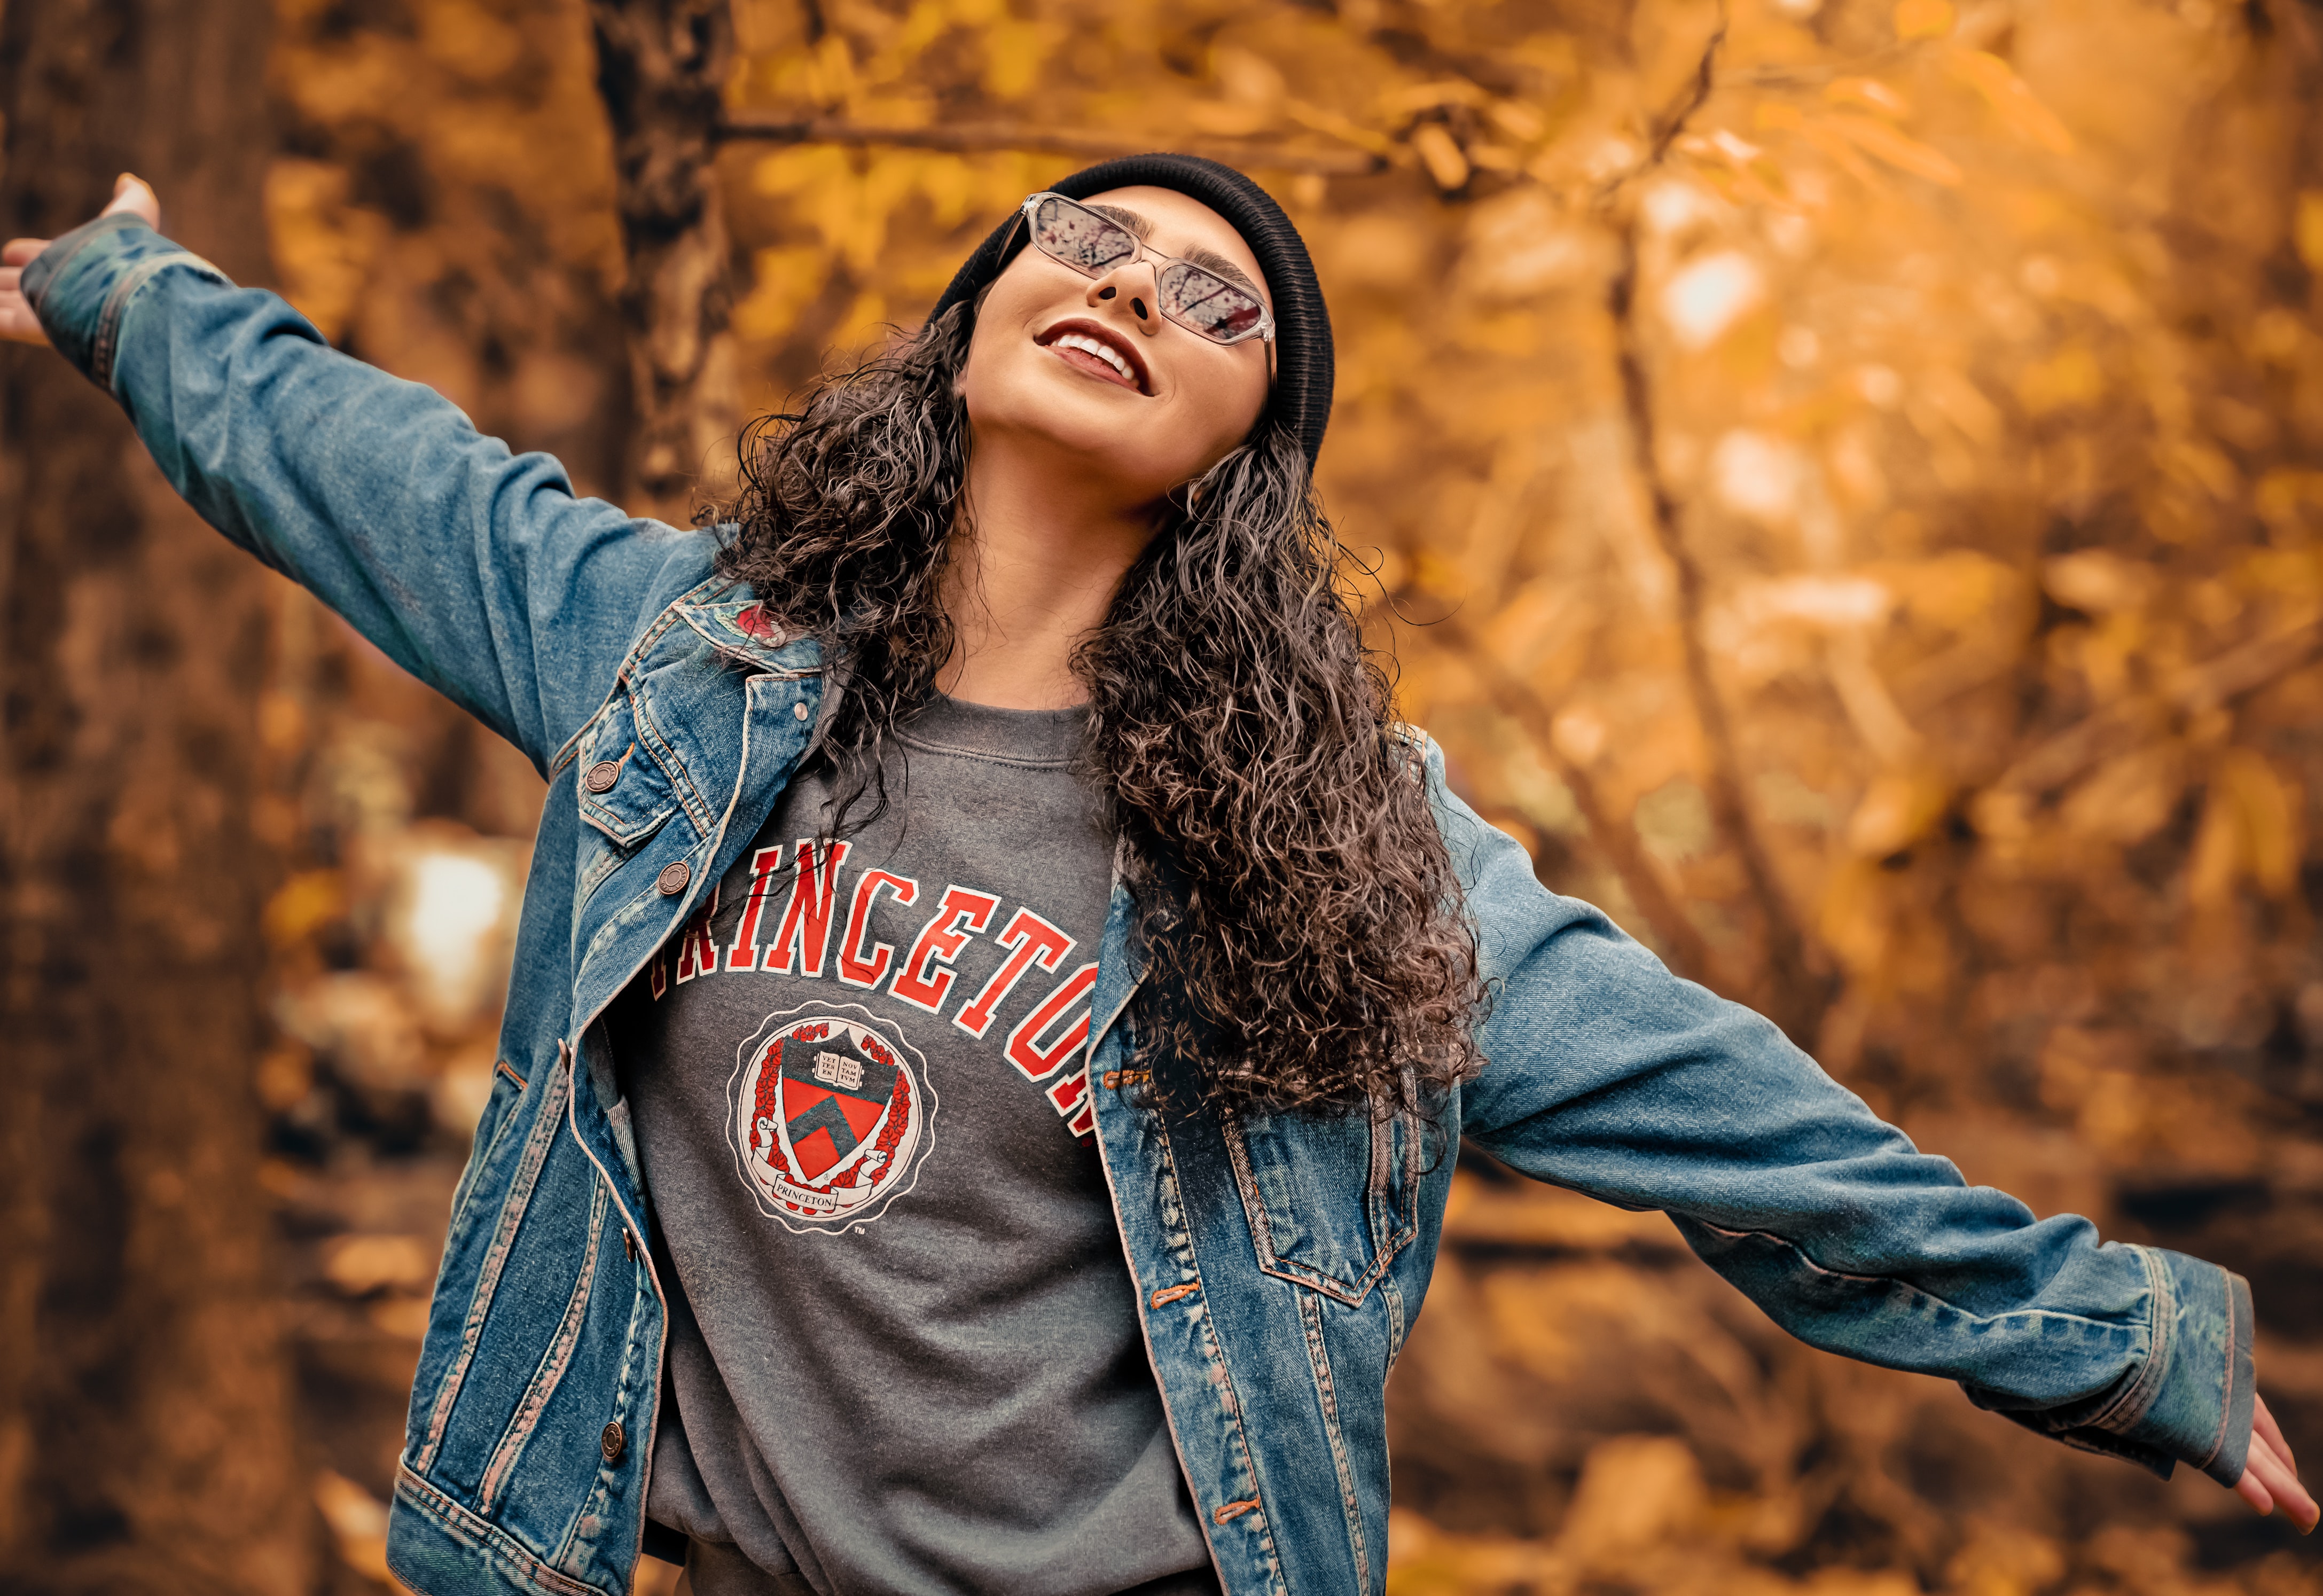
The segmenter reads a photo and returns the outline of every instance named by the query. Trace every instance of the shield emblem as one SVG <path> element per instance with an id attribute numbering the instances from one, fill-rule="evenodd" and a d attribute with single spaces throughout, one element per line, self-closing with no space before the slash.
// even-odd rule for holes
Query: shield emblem
<path id="1" fill-rule="evenodd" d="M 757 1197 L 762 1213 L 793 1229 L 838 1230 L 877 1217 L 893 1199 L 910 1188 L 931 1148 L 937 1099 L 925 1060 L 893 1022 L 875 1017 L 858 1004 L 811 1004 L 767 1017 L 741 1046 L 728 1087 L 728 1137 L 738 1174 Z"/>
<path id="2" fill-rule="evenodd" d="M 776 1131 L 794 1168 L 808 1181 L 822 1182 L 849 1169 L 877 1140 L 893 1105 L 896 1069 L 867 1056 L 844 1029 L 833 1027 L 825 1038 L 783 1037 Z"/>

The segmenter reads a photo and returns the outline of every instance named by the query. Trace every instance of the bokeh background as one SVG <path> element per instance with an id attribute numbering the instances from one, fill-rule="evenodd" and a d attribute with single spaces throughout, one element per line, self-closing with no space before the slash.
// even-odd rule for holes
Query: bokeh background
<path id="1" fill-rule="evenodd" d="M 583 491 L 681 518 L 725 491 L 737 427 L 922 316 L 971 243 L 1025 193 L 1098 156 L 1163 145 L 1218 154 L 1265 182 L 1307 234 L 1336 316 L 1340 389 L 1320 481 L 1412 719 L 1445 743 L 1456 787 L 1530 848 L 1545 883 L 1600 903 L 1682 972 L 1764 1009 L 1873 1105 L 1979 1181 L 2239 1269 L 2256 1288 L 2261 1380 L 2294 1443 L 2323 1458 L 2323 7 L 2298 0 L 0 0 L 0 222 L 46 235 L 91 213 L 124 167 L 157 181 L 173 233 L 245 280 L 280 287 L 341 348 L 443 391 L 486 430 L 560 456 Z M 451 1188 L 488 1084 L 501 982 L 541 785 L 527 765 L 176 506 L 109 404 L 41 351 L 0 352 L 5 978 L 0 1055 L 0 1580 L 10 1591 L 373 1592 L 402 1405 Z M 1396 1596 L 1510 1591 L 2151 1596 L 2323 1591 L 2315 1551 L 2196 1477 L 2163 1483 L 2022 1435 L 1936 1382 L 1848 1365 L 1792 1344 L 1686 1254 L 1666 1222 L 1529 1186 L 1464 1165 L 1432 1295 L 1392 1388 Z"/>

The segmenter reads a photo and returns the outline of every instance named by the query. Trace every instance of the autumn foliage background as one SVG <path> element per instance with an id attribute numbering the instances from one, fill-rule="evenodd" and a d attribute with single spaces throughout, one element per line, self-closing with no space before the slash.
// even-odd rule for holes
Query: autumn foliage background
<path id="1" fill-rule="evenodd" d="M 488 431 L 560 456 L 582 490 L 681 518 L 726 490 L 737 427 L 923 316 L 972 243 L 1028 192 L 1102 154 L 1166 146 L 1218 154 L 1267 184 L 1308 238 L 1338 335 L 1338 399 L 1319 478 L 1379 639 L 1400 658 L 1401 712 L 1444 742 L 1456 787 L 1531 848 L 1545 883 L 1599 903 L 1682 972 L 1768 1011 L 1841 1078 L 1975 1180 L 2232 1265 L 2254 1281 L 2261 1380 L 2294 1444 L 2323 1454 L 2323 13 L 2303 0 L 1244 1 L 887 0 L 274 0 L 267 59 L 243 75 L 273 105 L 260 189 L 271 279 L 341 348 L 443 391 Z M 1791 1344 L 1687 1255 L 1669 1227 L 1478 1168 L 1463 1169 L 1435 1288 L 1393 1388 L 1396 1592 L 2172 1593 L 2323 1591 L 2316 1555 L 2199 1478 L 2168 1484 L 2022 1435 L 1938 1383 L 1847 1365 Z M 259 1542 L 198 1552 L 227 1589 L 377 1590 L 384 1497 L 449 1190 L 491 1071 L 500 984 L 540 787 L 526 765 L 271 577 L 255 696 L 250 829 L 270 873 L 251 934 L 271 1028 L 244 1069 L 273 1227 L 265 1323 L 284 1453 Z M 84 1555 L 32 1495 L 0 1514 L 0 1546 L 32 1580 Z M 121 1514 L 130 1540 L 202 1519 L 209 1478 L 192 1467 Z M 0 1487 L 26 1479 L 22 1425 L 0 1425 Z"/>

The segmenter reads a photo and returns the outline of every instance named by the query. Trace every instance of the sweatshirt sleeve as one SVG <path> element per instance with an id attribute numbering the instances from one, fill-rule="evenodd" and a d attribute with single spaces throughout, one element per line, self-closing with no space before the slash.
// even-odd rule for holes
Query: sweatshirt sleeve
<path id="1" fill-rule="evenodd" d="M 1959 1381 L 1973 1402 L 2071 1445 L 2130 1459 L 2165 1477 L 2182 1461 L 2230 1486 L 2243 1472 L 2253 1415 L 2252 1304 L 2246 1281 L 2212 1263 L 2163 1250 L 2102 1241 L 2089 1220 L 2068 1214 L 2040 1219 L 2006 1192 L 1968 1185 L 1951 1160 L 1922 1152 L 1756 1014 L 1676 977 L 1593 908 L 1541 888 L 1520 844 L 1487 825 L 1443 784 L 1440 752 L 1430 751 L 1438 814 L 1469 896 L 1492 1001 L 1479 1034 L 1488 1063 L 1463 1096 L 1463 1133 L 1518 1171 L 1628 1207 L 1666 1211 L 1694 1252 L 1794 1335 L 1827 1352 Z"/>
<path id="2" fill-rule="evenodd" d="M 317 595 L 398 663 L 467 709 L 542 765 L 603 696 L 650 596 L 668 586 L 673 566 L 707 574 L 709 534 L 629 518 L 605 502 L 576 498 L 560 464 L 544 454 L 514 454 L 439 395 L 331 350 L 313 326 L 274 293 L 243 288 L 132 216 L 117 213 L 56 239 L 24 271 L 21 286 L 54 346 L 121 404 L 168 482 L 220 533 Z"/>

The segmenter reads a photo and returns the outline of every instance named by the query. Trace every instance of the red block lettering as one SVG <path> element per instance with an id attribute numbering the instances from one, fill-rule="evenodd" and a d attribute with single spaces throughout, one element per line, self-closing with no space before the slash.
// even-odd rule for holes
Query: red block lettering
<path id="1" fill-rule="evenodd" d="M 1090 1031 L 1090 996 L 1098 967 L 1093 961 L 1079 968 L 1012 1031 L 1005 1049 L 1009 1060 L 1030 1080 L 1044 1079 L 1086 1045 Z M 1040 1040 L 1043 1033 L 1057 1028 L 1070 1015 L 1072 1022 L 1052 1041 L 1044 1044 Z"/>
<path id="2" fill-rule="evenodd" d="M 1053 973 L 1074 945 L 1074 939 L 1029 909 L 1019 909 L 997 940 L 1012 953 L 978 994 L 953 1017 L 953 1023 L 974 1037 L 982 1038 L 993 1023 L 997 1009 L 1028 971 L 1036 964 L 1043 972 Z"/>
<path id="3" fill-rule="evenodd" d="M 956 960 L 972 935 L 984 933 L 999 902 L 996 896 L 954 885 L 946 887 L 938 913 L 926 923 L 897 972 L 890 989 L 893 995 L 932 1014 L 938 1014 L 958 976 L 948 967 Z"/>
<path id="4" fill-rule="evenodd" d="M 1045 1095 L 1060 1115 L 1067 1119 L 1067 1128 L 1077 1136 L 1087 1137 L 1094 1129 L 1093 1105 L 1088 1090 L 1087 1068 L 1085 1064 L 1081 1069 L 1061 1078 L 1046 1090 Z"/>
<path id="5" fill-rule="evenodd" d="M 780 845 L 757 850 L 752 857 L 749 892 L 732 941 L 726 954 L 723 968 L 729 972 L 758 969 L 760 952 L 758 943 L 760 923 L 767 898 L 771 893 L 774 874 L 779 869 L 785 848 Z"/>
<path id="6" fill-rule="evenodd" d="M 869 917 L 877 894 L 883 890 L 892 890 L 899 904 L 908 905 L 915 901 L 918 891 L 917 882 L 879 869 L 864 873 L 854 894 L 838 958 L 838 974 L 843 984 L 875 988 L 886 976 L 895 949 L 890 944 L 877 943 L 867 958 L 861 944 L 869 932 Z"/>
<path id="7" fill-rule="evenodd" d="M 810 839 L 800 839 L 795 849 L 797 870 L 792 894 L 774 943 L 763 950 L 758 968 L 770 972 L 820 977 L 836 902 L 838 874 L 851 845 L 840 840 L 819 848 Z"/>
<path id="8" fill-rule="evenodd" d="M 699 976 L 715 973 L 719 968 L 718 956 L 710 928 L 711 921 L 718 904 L 718 884 L 713 882 L 707 902 L 689 921 L 682 932 L 675 977 L 675 984 L 684 984 Z"/>

